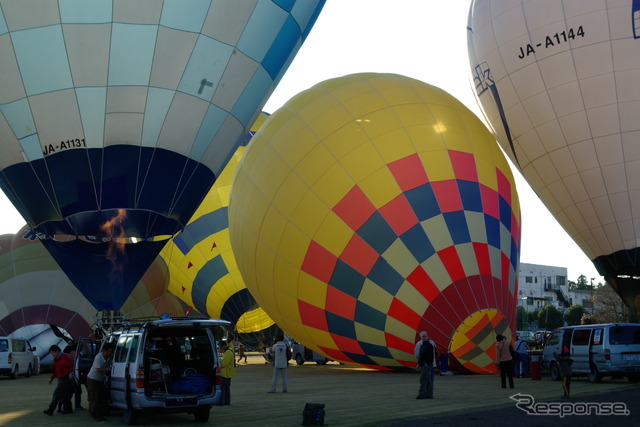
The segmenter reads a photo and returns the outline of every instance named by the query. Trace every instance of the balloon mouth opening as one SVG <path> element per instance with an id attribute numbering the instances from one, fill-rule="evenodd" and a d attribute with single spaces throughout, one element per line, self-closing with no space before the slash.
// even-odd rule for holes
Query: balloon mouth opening
<path id="1" fill-rule="evenodd" d="M 449 349 L 452 355 L 459 361 L 462 366 L 472 372 L 482 374 L 491 374 L 497 372 L 494 362 L 496 335 L 504 335 L 510 340 L 515 337 L 505 315 L 494 307 L 477 311 L 465 319 L 456 329 L 453 335 Z"/>
<path id="2" fill-rule="evenodd" d="M 145 210 L 127 209 L 113 209 L 99 211 L 83 212 L 68 216 L 60 221 L 51 221 L 41 224 L 34 228 L 35 236 L 41 240 L 54 240 L 60 243 L 64 243 L 79 240 L 84 242 L 98 244 L 103 243 L 123 245 L 131 245 L 143 242 L 158 242 L 167 241 L 184 228 L 181 224 L 174 219 L 157 212 L 153 212 Z"/>

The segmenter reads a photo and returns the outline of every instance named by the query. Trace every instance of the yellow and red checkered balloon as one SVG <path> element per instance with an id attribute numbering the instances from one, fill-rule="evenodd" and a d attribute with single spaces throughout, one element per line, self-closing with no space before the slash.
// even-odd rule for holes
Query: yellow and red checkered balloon
<path id="1" fill-rule="evenodd" d="M 419 331 L 427 330 L 441 352 L 450 350 L 462 365 L 475 372 L 493 372 L 492 357 L 496 334 L 506 334 L 515 321 L 520 235 L 520 208 L 513 178 L 507 162 L 491 134 L 475 115 L 448 93 L 422 82 L 401 75 L 368 73 L 351 75 L 325 81 L 297 95 L 266 120 L 254 137 L 239 165 L 231 192 L 229 212 L 231 244 L 247 288 L 277 324 L 299 341 L 334 360 L 379 369 L 395 369 L 415 366 L 414 347 Z"/>

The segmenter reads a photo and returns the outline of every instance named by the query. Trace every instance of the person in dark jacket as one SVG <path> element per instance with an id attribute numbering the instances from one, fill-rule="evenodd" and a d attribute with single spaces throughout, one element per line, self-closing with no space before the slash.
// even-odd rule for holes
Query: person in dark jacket
<path id="1" fill-rule="evenodd" d="M 57 378 L 57 385 L 53 393 L 52 400 L 48 408 L 42 412 L 47 415 L 52 416 L 59 401 L 63 403 L 61 414 L 72 414 L 71 397 L 71 389 L 72 373 L 74 368 L 71 356 L 62 352 L 59 346 L 53 344 L 48 351 L 53 356 L 53 371 L 49 383 Z"/>
<path id="2" fill-rule="evenodd" d="M 572 373 L 572 364 L 573 360 L 569 356 L 569 351 L 568 347 L 565 347 L 560 355 L 556 352 L 552 353 L 557 362 L 558 360 L 559 368 L 559 372 L 562 378 L 563 392 L 562 399 L 570 399 L 570 388 Z"/>
<path id="3" fill-rule="evenodd" d="M 432 371 L 434 367 L 435 359 L 435 349 L 432 343 L 429 339 L 427 331 L 421 331 L 420 336 L 423 343 L 419 346 L 418 359 L 418 367 L 420 371 L 420 385 L 419 392 L 416 399 L 433 399 L 433 382 Z"/>

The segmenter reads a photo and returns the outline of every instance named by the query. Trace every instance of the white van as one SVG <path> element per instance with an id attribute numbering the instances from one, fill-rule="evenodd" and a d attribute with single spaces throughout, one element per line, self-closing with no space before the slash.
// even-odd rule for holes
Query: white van
<path id="1" fill-rule="evenodd" d="M 0 337 L 0 375 L 7 375 L 14 379 L 21 375 L 29 377 L 33 374 L 37 373 L 36 356 L 32 353 L 37 349 L 33 348 L 27 339 L 7 337 Z"/>
<path id="2" fill-rule="evenodd" d="M 180 412 L 192 413 L 197 421 L 204 422 L 208 420 L 211 406 L 219 403 L 221 396 L 220 362 L 217 343 L 226 337 L 230 323 L 224 320 L 184 319 L 157 320 L 130 326 L 108 334 L 103 341 L 115 343 L 116 347 L 113 355 L 112 369 L 108 380 L 110 391 L 110 403 L 111 407 L 123 410 L 125 424 L 137 424 L 140 416 L 147 411 L 175 413 Z M 76 368 L 81 369 L 79 361 L 86 360 L 93 347 L 81 339 L 78 353 L 84 356 L 76 358 Z"/>
<path id="3" fill-rule="evenodd" d="M 569 356 L 573 359 L 572 368 L 573 375 L 587 375 L 590 382 L 599 382 L 604 375 L 618 378 L 626 375 L 631 382 L 640 382 L 640 324 L 622 323 L 610 324 L 584 325 L 563 327 L 554 331 L 547 337 L 543 351 L 543 368 L 548 369 L 553 380 L 560 380 L 558 364 L 553 355 L 554 351 L 560 354 L 565 346 L 569 348 Z"/>

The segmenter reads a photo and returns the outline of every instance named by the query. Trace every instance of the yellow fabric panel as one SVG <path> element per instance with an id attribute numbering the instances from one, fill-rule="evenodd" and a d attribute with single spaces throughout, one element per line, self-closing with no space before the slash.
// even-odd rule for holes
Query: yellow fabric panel
<path id="1" fill-rule="evenodd" d="M 242 314 L 236 323 L 237 333 L 250 333 L 263 330 L 274 324 L 273 320 L 268 315 L 262 308 L 259 308 L 245 312 L 243 315 Z"/>
<path id="2" fill-rule="evenodd" d="M 385 332 L 382 330 L 373 328 L 358 322 L 354 322 L 355 331 L 357 339 L 362 342 L 371 343 L 383 343 L 386 341 Z"/>
<path id="3" fill-rule="evenodd" d="M 385 104 L 382 108 L 376 111 L 372 111 L 368 114 L 356 117 L 361 120 L 360 122 L 367 135 L 372 139 L 389 132 L 391 130 L 402 129 L 404 126 L 400 119 L 394 114 L 390 114 L 390 107 Z"/>
<path id="4" fill-rule="evenodd" d="M 358 185 L 367 196 L 376 208 L 379 209 L 394 199 L 403 192 L 398 185 L 390 170 L 385 166 L 375 171 L 369 176 L 361 180 Z"/>
<path id="5" fill-rule="evenodd" d="M 272 206 L 283 214 L 285 217 L 290 218 L 304 196 L 309 191 L 308 187 L 297 174 L 290 173 L 282 183 L 276 195 L 272 200 Z"/>
<path id="6" fill-rule="evenodd" d="M 390 347 L 388 349 L 393 358 L 396 360 L 411 361 L 415 361 L 415 356 L 413 353 L 409 353 Z"/>
<path id="7" fill-rule="evenodd" d="M 274 294 L 275 306 L 270 306 L 272 309 L 277 311 L 280 315 L 284 316 L 285 322 L 292 318 L 297 322 L 302 321 L 296 308 L 298 302 L 296 296 L 288 293 L 284 291 L 283 287 L 274 287 Z"/>
<path id="8" fill-rule="evenodd" d="M 291 217 L 292 222 L 300 226 L 302 231 L 307 235 L 315 238 L 321 226 L 329 212 L 327 206 L 319 199 L 317 195 L 309 192 L 302 198 L 300 205 L 296 209 L 294 213 Z"/>
<path id="9" fill-rule="evenodd" d="M 435 255 L 424 261 L 421 265 L 428 274 L 432 281 L 433 281 L 440 291 L 442 291 L 447 287 L 452 284 L 451 278 L 442 261 L 439 256 Z"/>
<path id="10" fill-rule="evenodd" d="M 444 124 L 447 128 L 452 127 L 464 128 L 464 122 L 458 109 L 453 107 L 450 102 L 439 104 L 433 102 L 429 102 L 429 107 L 433 114 L 437 119 L 438 123 Z"/>
<path id="11" fill-rule="evenodd" d="M 289 223 L 284 230 L 281 242 L 278 248 L 278 254 L 283 258 L 298 268 L 302 265 L 306 253 L 311 240 L 309 236 L 305 234 L 293 224 Z"/>
<path id="12" fill-rule="evenodd" d="M 313 328 L 306 326 L 304 329 L 304 335 L 308 337 L 307 343 L 308 342 L 307 346 L 315 351 L 320 352 L 320 346 L 330 348 L 336 349 L 337 347 L 334 340 L 328 332 L 323 331 Z"/>
<path id="13" fill-rule="evenodd" d="M 355 183 L 342 166 L 341 164 L 336 163 L 330 166 L 312 187 L 311 191 L 315 193 L 331 208 L 335 207 L 355 185 Z"/>
<path id="14" fill-rule="evenodd" d="M 435 122 L 434 124 L 419 125 L 415 125 L 407 127 L 405 129 L 409 136 L 418 153 L 430 153 L 435 151 L 444 150 L 446 147 L 438 126 Z"/>
<path id="15" fill-rule="evenodd" d="M 395 106 L 400 105 L 404 105 L 412 103 L 423 103 L 419 93 L 416 89 L 418 85 L 415 85 L 405 79 L 404 76 L 396 75 L 394 79 L 387 76 L 379 78 L 374 78 L 368 81 L 369 84 L 374 87 L 376 92 L 389 104 Z"/>
<path id="16" fill-rule="evenodd" d="M 343 106 L 333 101 L 333 108 L 325 109 L 317 108 L 319 104 L 314 102 L 313 109 L 316 113 L 311 118 L 310 116 L 309 126 L 316 138 L 321 141 L 333 134 L 337 131 L 345 126 L 349 126 L 354 120 L 352 116 L 345 110 Z"/>
<path id="17" fill-rule="evenodd" d="M 315 241 L 337 257 L 339 257 L 349 242 L 354 233 L 352 229 L 344 223 L 344 221 L 331 211 L 328 211 L 327 215 L 324 220 L 314 238 Z"/>
<path id="18" fill-rule="evenodd" d="M 442 134 L 444 138 L 447 149 L 451 150 L 460 151 L 466 153 L 470 153 L 474 154 L 472 145 L 468 135 L 466 129 L 456 126 L 446 125 L 446 130 L 442 131 Z"/>
<path id="19" fill-rule="evenodd" d="M 472 242 L 480 242 L 484 243 L 488 242 L 485 224 L 485 220 L 484 213 L 480 212 L 465 211 L 465 216 L 470 236 Z"/>
<path id="20" fill-rule="evenodd" d="M 367 84 L 358 84 L 347 89 L 335 91 L 333 95 L 337 97 L 348 111 L 351 116 L 357 118 L 361 118 L 374 111 L 379 110 L 388 106 L 388 104 L 376 91 L 371 91 Z"/>
<path id="21" fill-rule="evenodd" d="M 364 130 L 360 122 L 350 117 L 350 120 L 340 127 L 335 129 L 335 131 L 322 140 L 322 144 L 326 146 L 329 151 L 334 155 L 336 159 L 340 159 L 362 145 L 368 143 L 369 139 L 369 135 Z"/>
<path id="22" fill-rule="evenodd" d="M 420 153 L 420 157 L 428 176 L 430 182 L 433 182 L 456 179 L 448 152 L 444 150 L 440 151 L 431 151 L 427 153 Z"/>
<path id="23" fill-rule="evenodd" d="M 480 158 L 476 158 L 476 165 L 478 176 L 479 183 L 497 192 L 498 190 L 498 182 L 495 165 L 488 161 Z"/>
<path id="24" fill-rule="evenodd" d="M 369 279 L 366 279 L 358 296 L 358 300 L 370 306 L 383 313 L 387 313 L 393 301 L 393 296 Z"/>
<path id="25" fill-rule="evenodd" d="M 320 308 L 324 308 L 326 304 L 326 299 L 327 285 L 314 277 L 302 271 L 299 276 L 298 291 L 298 299 Z"/>
<path id="26" fill-rule="evenodd" d="M 382 157 L 384 162 L 388 164 L 411 155 L 415 153 L 415 148 L 409 136 L 404 128 L 399 128 L 372 138 L 372 141 L 378 149 Z"/>
<path id="27" fill-rule="evenodd" d="M 399 300 L 406 305 L 413 311 L 420 314 L 424 313 L 429 306 L 429 303 L 425 297 L 410 283 L 405 280 L 399 289 L 395 296 L 395 298 Z M 393 330 L 389 329 L 389 325 L 394 319 L 388 316 L 387 321 L 387 326 L 386 330 L 390 333 L 399 336 L 406 336 L 406 334 L 402 334 Z M 402 331 L 406 333 L 406 330 Z"/>
<path id="28" fill-rule="evenodd" d="M 317 137 L 309 127 L 304 126 L 288 139 L 281 139 L 280 138 L 274 140 L 273 147 L 277 151 L 278 162 L 273 165 L 281 163 L 281 165 L 276 166 L 287 169 L 297 169 L 299 162 L 315 147 L 320 144 Z"/>
<path id="29" fill-rule="evenodd" d="M 409 276 L 415 269 L 418 263 L 413 254 L 409 250 L 402 240 L 398 238 L 392 244 L 383 254 L 384 259 L 388 262 L 391 267 L 404 277 Z"/>
<path id="30" fill-rule="evenodd" d="M 261 228 L 259 237 L 260 241 L 269 247 L 273 251 L 277 250 L 280 245 L 283 232 L 288 224 L 288 219 L 275 209 L 271 209 L 265 215 L 263 224 Z"/>
<path id="31" fill-rule="evenodd" d="M 385 326 L 385 330 L 388 334 L 403 338 L 407 340 L 412 341 L 416 334 L 416 330 L 409 326 L 392 317 L 388 316 L 386 322 Z M 419 305 L 421 309 L 426 310 L 428 305 L 422 296 L 418 294 L 419 298 L 421 298 L 421 304 Z M 411 306 L 404 297 L 400 299 L 407 305 Z M 412 356 L 409 360 L 413 360 L 416 358 Z M 394 354 L 392 348 L 388 349 Z M 400 352 L 402 355 L 407 354 L 403 352 Z"/>
<path id="32" fill-rule="evenodd" d="M 352 177 L 354 181 L 358 183 L 376 171 L 383 167 L 386 167 L 379 153 L 371 143 L 365 143 L 355 148 L 349 153 L 344 156 L 341 160 L 342 165 Z"/>
<path id="33" fill-rule="evenodd" d="M 308 151 L 306 155 L 301 158 L 299 162 L 295 167 L 295 173 L 310 187 L 323 175 L 325 171 L 335 163 L 335 157 L 327 149 L 323 144 L 317 144 Z"/>
<path id="34" fill-rule="evenodd" d="M 441 214 L 421 222 L 421 226 L 425 232 L 436 252 L 449 247 L 454 244 L 446 222 Z"/>
<path id="35" fill-rule="evenodd" d="M 477 261 L 477 257 L 473 247 L 473 243 L 464 243 L 456 245 L 456 250 L 462 264 L 464 268 L 464 272 L 466 276 L 475 276 L 480 273 Z"/>
<path id="36" fill-rule="evenodd" d="M 273 281 L 279 285 L 278 288 L 282 290 L 282 292 L 292 297 L 297 299 L 297 292 L 298 294 L 297 285 L 298 277 L 301 273 L 299 266 L 293 265 L 281 257 L 276 259 L 274 267 Z M 293 306 L 286 310 L 291 311 Z"/>
<path id="37" fill-rule="evenodd" d="M 405 368 L 406 366 L 393 359 L 374 356 L 369 355 L 368 357 L 379 365 L 381 366 L 390 367 Z"/>

